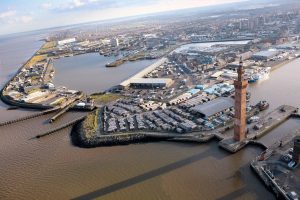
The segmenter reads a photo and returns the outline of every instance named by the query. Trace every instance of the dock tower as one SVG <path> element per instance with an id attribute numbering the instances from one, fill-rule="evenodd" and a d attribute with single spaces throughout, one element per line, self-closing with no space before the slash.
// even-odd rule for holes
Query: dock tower
<path id="1" fill-rule="evenodd" d="M 293 155 L 293 160 L 298 163 L 300 163 L 300 136 L 296 136 L 294 139 Z"/>
<path id="2" fill-rule="evenodd" d="M 235 110 L 234 129 L 234 138 L 236 141 L 240 141 L 246 138 L 246 90 L 248 83 L 248 81 L 244 79 L 244 73 L 243 64 L 241 60 L 237 71 L 238 73 L 238 79 L 234 81 L 235 93 Z"/>

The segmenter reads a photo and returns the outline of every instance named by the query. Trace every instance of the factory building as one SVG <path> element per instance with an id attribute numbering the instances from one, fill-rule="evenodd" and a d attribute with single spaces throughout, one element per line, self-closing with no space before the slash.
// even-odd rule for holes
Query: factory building
<path id="1" fill-rule="evenodd" d="M 281 52 L 277 51 L 261 51 L 259 52 L 258 52 L 254 54 L 253 54 L 251 58 L 254 60 L 259 61 L 259 60 L 262 61 L 266 61 L 276 56 Z"/>
<path id="2" fill-rule="evenodd" d="M 201 104 L 192 108 L 191 107 L 191 112 L 203 118 L 209 119 L 216 115 L 229 109 L 233 107 L 234 105 L 234 101 L 232 98 L 228 97 L 220 97 L 218 98 L 203 104 Z"/>
<path id="3" fill-rule="evenodd" d="M 63 45 L 71 43 L 76 42 L 76 38 L 70 38 L 66 39 L 58 41 L 58 45 Z"/>
<path id="4" fill-rule="evenodd" d="M 193 130 L 198 126 L 193 122 L 188 120 L 184 122 L 179 124 L 178 126 L 182 129 L 185 133 L 192 132 L 192 130 Z"/>
<path id="5" fill-rule="evenodd" d="M 174 81 L 172 79 L 166 78 L 135 78 L 130 81 L 130 85 L 131 87 L 140 88 L 159 88 L 168 87 L 172 85 Z"/>
<path id="6" fill-rule="evenodd" d="M 116 87 L 120 89 L 129 88 L 127 87 L 131 85 L 132 80 L 144 77 L 147 74 L 151 72 L 164 63 L 168 61 L 168 59 L 164 57 L 165 58 L 162 58 L 148 67 L 139 72 L 128 79 L 120 83 L 118 87 Z"/>
<path id="7" fill-rule="evenodd" d="M 236 56 L 238 58 L 243 61 L 248 59 L 252 57 L 253 53 L 252 51 L 248 51 L 243 53 L 242 53 Z"/>
<path id="8" fill-rule="evenodd" d="M 183 94 L 178 96 L 177 97 L 173 99 L 168 102 L 169 105 L 176 105 L 189 99 L 192 97 L 192 94 L 188 92 L 187 92 Z"/>
<path id="9" fill-rule="evenodd" d="M 222 71 L 218 71 L 216 72 L 210 76 L 212 77 L 210 78 L 216 79 L 220 77 L 224 72 Z"/>
<path id="10" fill-rule="evenodd" d="M 119 45 L 119 39 L 118 38 L 114 38 L 110 40 L 110 43 L 112 47 L 118 47 Z"/>

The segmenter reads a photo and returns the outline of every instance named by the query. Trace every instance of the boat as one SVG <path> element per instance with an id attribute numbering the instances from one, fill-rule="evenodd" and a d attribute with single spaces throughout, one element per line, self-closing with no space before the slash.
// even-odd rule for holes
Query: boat
<path id="1" fill-rule="evenodd" d="M 109 63 L 106 64 L 106 67 L 116 67 L 122 64 L 127 60 L 125 59 L 119 59 L 113 62 Z"/>
<path id="2" fill-rule="evenodd" d="M 247 120 L 247 124 L 250 124 L 254 122 L 258 122 L 260 118 L 257 116 L 253 116 L 251 117 Z"/>
<path id="3" fill-rule="evenodd" d="M 258 107 L 260 111 L 266 110 L 269 106 L 269 103 L 266 101 L 261 101 L 258 103 Z"/>
<path id="4" fill-rule="evenodd" d="M 251 75 L 250 76 L 248 80 L 248 83 L 254 83 L 258 81 L 264 80 L 269 77 L 270 71 L 271 68 L 269 67 L 265 68 L 264 68 L 255 73 Z"/>
<path id="5" fill-rule="evenodd" d="M 251 97 L 251 93 L 247 91 L 246 94 L 246 100 L 249 101 Z"/>
<path id="6" fill-rule="evenodd" d="M 258 76 L 256 75 L 251 75 L 248 80 L 248 83 L 254 83 L 258 81 Z"/>
<path id="7" fill-rule="evenodd" d="M 72 54 L 66 54 L 65 57 L 71 57 L 75 55 Z"/>
<path id="8" fill-rule="evenodd" d="M 235 94 L 233 93 L 235 92 L 229 91 L 224 92 L 221 96 L 225 97 L 229 97 Z"/>

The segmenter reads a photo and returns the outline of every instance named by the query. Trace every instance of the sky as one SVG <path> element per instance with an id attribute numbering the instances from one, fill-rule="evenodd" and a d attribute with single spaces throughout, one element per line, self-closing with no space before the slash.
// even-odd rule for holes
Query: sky
<path id="1" fill-rule="evenodd" d="M 175 10 L 189 8 L 201 7 L 229 3 L 244 1 L 245 0 L 0 0 L 0 35 L 27 31 L 52 27 L 62 26 L 72 24 L 94 21 L 118 18 L 152 13 Z"/>

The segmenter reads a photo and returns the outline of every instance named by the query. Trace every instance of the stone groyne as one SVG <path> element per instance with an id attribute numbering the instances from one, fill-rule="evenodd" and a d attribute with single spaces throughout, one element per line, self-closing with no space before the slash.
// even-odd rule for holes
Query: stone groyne
<path id="1" fill-rule="evenodd" d="M 49 114 L 49 113 L 57 111 L 57 109 L 51 109 L 47 110 L 39 112 L 33 113 L 33 114 L 22 117 L 15 119 L 9 120 L 4 122 L 0 122 L 0 127 L 3 126 L 8 125 L 19 122 L 34 118 L 47 114 Z"/>

